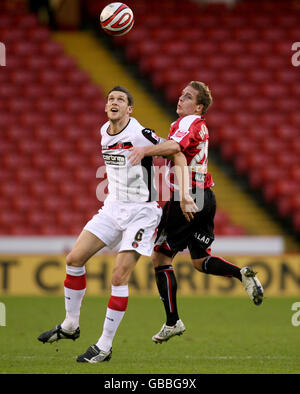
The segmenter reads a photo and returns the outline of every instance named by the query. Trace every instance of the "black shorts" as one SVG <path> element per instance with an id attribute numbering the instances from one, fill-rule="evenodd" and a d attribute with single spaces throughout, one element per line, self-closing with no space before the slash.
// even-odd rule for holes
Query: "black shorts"
<path id="1" fill-rule="evenodd" d="M 209 249 L 214 239 L 214 219 L 216 211 L 216 199 L 212 189 L 204 189 L 204 195 L 203 208 L 194 215 L 194 219 L 190 222 L 187 221 L 182 212 L 179 201 L 174 201 L 174 197 L 165 204 L 162 217 L 159 225 L 155 242 L 155 246 L 154 250 L 170 257 L 174 257 L 178 252 L 188 248 L 192 259 L 202 258 L 211 254 Z"/>

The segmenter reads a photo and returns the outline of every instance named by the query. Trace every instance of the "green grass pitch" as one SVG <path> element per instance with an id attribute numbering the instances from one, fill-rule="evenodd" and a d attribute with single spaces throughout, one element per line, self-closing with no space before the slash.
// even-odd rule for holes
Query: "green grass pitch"
<path id="1" fill-rule="evenodd" d="M 108 297 L 85 297 L 82 307 L 81 320 L 81 336 L 76 342 L 65 340 L 52 344 L 42 344 L 36 339 L 40 333 L 51 328 L 62 321 L 65 313 L 63 297 L 5 297 L 0 298 L 6 309 L 6 326 L 0 326 L 0 373 L 7 374 L 147 374 L 298 374 L 300 370 L 300 327 L 293 326 L 291 320 L 293 312 L 291 308 L 293 303 L 300 300 L 295 298 L 266 298 L 263 304 L 256 308 L 247 297 L 179 297 L 178 303 L 181 317 L 187 328 L 183 336 L 173 338 L 167 343 L 161 345 L 151 342 L 152 335 L 158 331 L 164 321 L 163 305 L 158 297 L 130 296 L 127 311 L 114 340 L 112 358 L 110 362 L 97 364 L 84 364 L 76 362 L 76 356 L 84 352 L 88 346 L 96 342 L 101 333 Z"/>

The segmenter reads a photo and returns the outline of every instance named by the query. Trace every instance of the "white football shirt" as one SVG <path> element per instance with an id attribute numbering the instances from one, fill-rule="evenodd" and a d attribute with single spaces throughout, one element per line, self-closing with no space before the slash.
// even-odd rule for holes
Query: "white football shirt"
<path id="1" fill-rule="evenodd" d="M 129 148 L 136 146 L 138 147 L 156 144 L 162 142 L 152 129 L 144 128 L 135 118 L 130 117 L 128 124 L 117 135 L 109 134 L 109 120 L 101 128 L 101 145 L 103 158 L 106 165 L 106 170 L 108 182 L 108 199 L 115 201 L 140 202 L 155 201 L 157 197 L 154 182 L 154 169 L 152 157 L 145 157 L 139 164 L 132 166 L 128 159 L 129 153 Z"/>

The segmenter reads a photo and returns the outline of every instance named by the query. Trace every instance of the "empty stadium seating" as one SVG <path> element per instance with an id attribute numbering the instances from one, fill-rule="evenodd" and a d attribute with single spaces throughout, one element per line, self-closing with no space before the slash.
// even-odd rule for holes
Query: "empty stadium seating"
<path id="1" fill-rule="evenodd" d="M 0 69 L 0 115 L 1 123 L 0 164 L 0 201 L 0 234 L 25 235 L 41 234 L 47 235 L 70 234 L 78 234 L 84 224 L 102 204 L 96 197 L 95 191 L 97 186 L 96 169 L 102 163 L 99 150 L 99 127 L 103 120 L 103 94 L 99 88 L 90 83 L 88 75 L 80 70 L 72 58 L 65 55 L 62 47 L 51 39 L 50 31 L 45 27 L 39 26 L 36 17 L 27 13 L 25 9 L 4 8 L 1 3 L 0 28 L 0 39 L 5 42 L 8 54 L 7 66 Z M 85 204 L 78 202 L 84 198 Z"/>
<path id="2" fill-rule="evenodd" d="M 214 99 L 213 108 L 207 113 L 207 120 L 211 135 L 211 146 L 218 149 L 223 159 L 233 164 L 237 172 L 248 179 L 253 191 L 261 190 L 267 203 L 271 203 L 277 208 L 279 216 L 290 218 L 296 232 L 300 227 L 300 211 L 296 196 L 300 191 L 299 175 L 295 178 L 295 169 L 300 166 L 299 134 L 300 126 L 299 104 L 300 100 L 300 77 L 299 68 L 292 66 L 292 44 L 299 41 L 300 33 L 300 3 L 292 0 L 249 0 L 239 1 L 232 7 L 227 7 L 223 4 L 199 4 L 195 2 L 167 0 L 139 1 L 138 8 L 135 1 L 128 0 L 127 4 L 135 10 L 136 20 L 134 29 L 126 36 L 113 38 L 114 45 L 124 50 L 127 60 L 136 63 L 142 75 L 147 77 L 152 83 L 153 87 L 162 93 L 171 105 L 175 104 L 181 89 L 189 81 L 195 79 L 204 81 L 210 86 Z M 98 17 L 98 10 L 106 3 L 101 0 L 89 0 L 88 4 L 90 17 Z"/>
<path id="3" fill-rule="evenodd" d="M 276 202 L 280 194 L 280 211 L 282 215 L 293 215 L 295 230 L 300 230 L 299 201 L 292 198 L 288 207 L 282 203 L 282 198 L 288 194 L 289 186 L 283 184 L 278 190 L 276 175 L 266 172 L 257 180 L 252 177 L 259 168 L 267 168 L 276 161 L 281 168 L 289 171 L 299 157 L 299 143 L 293 143 L 300 121 L 295 112 L 294 100 L 299 96 L 298 88 L 290 86 L 290 80 L 299 78 L 292 68 L 287 71 L 285 55 L 290 59 L 290 48 L 286 46 L 287 39 L 296 41 L 298 32 L 296 12 L 290 13 L 291 2 L 287 0 L 281 8 L 262 6 L 276 22 L 277 30 L 270 32 L 273 24 L 261 11 L 260 2 L 246 2 L 230 10 L 223 6 L 215 5 L 200 7 L 193 2 L 128 0 L 128 4 L 134 7 L 136 19 L 135 27 L 127 36 L 112 39 L 115 45 L 123 48 L 128 60 L 137 64 L 143 76 L 149 78 L 157 89 L 163 92 L 171 104 L 175 103 L 179 91 L 189 79 L 202 79 L 211 86 L 216 104 L 207 119 L 212 133 L 212 145 L 220 147 L 225 159 L 234 162 L 237 170 L 251 178 L 254 188 L 275 185 L 265 191 L 266 197 Z M 6 68 L 0 69 L 0 126 L 1 130 L 0 157 L 0 234 L 41 234 L 46 235 L 77 234 L 88 219 L 103 204 L 96 199 L 95 191 L 99 180 L 95 176 L 97 168 L 103 162 L 99 154 L 99 126 L 103 121 L 104 98 L 101 90 L 90 81 L 88 75 L 80 70 L 72 58 L 65 55 L 61 46 L 52 40 L 48 29 L 39 25 L 35 17 L 24 10 L 9 10 L 0 5 L 0 37 L 6 44 L 10 54 Z M 216 216 L 216 235 L 245 235 L 245 229 L 232 223 L 227 214 L 219 210 Z M 86 3 L 90 17 L 99 19 L 99 11 L 107 2 L 100 0 L 90 0 Z M 289 149 L 286 156 L 277 153 L 278 146 Z M 292 177 L 299 180 L 299 173 L 294 170 Z M 280 176 L 290 178 L 285 171 Z M 270 137 L 272 142 L 264 141 Z"/>

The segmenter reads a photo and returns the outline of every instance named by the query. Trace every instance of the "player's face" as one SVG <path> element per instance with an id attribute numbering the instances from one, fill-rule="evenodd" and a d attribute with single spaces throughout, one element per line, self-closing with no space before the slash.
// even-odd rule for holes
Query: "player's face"
<path id="1" fill-rule="evenodd" d="M 114 91 L 109 94 L 105 108 L 105 112 L 106 112 L 109 120 L 113 121 L 117 121 L 128 116 L 132 113 L 132 106 L 130 106 L 129 107 L 128 100 L 126 93 L 117 91 Z"/>
<path id="2" fill-rule="evenodd" d="M 192 87 L 190 86 L 186 86 L 188 87 L 184 88 L 179 98 L 177 106 L 177 111 L 176 111 L 180 118 L 189 115 L 197 114 L 201 114 L 202 109 L 202 105 L 197 104 L 197 97 L 198 91 Z"/>

